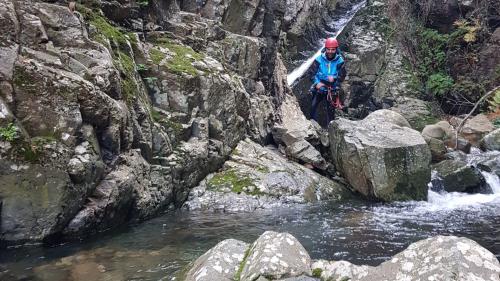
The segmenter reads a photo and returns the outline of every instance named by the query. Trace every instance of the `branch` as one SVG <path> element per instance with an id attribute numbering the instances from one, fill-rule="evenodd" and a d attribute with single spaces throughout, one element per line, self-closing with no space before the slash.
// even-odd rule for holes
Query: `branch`
<path id="1" fill-rule="evenodd" d="M 458 146 L 458 135 L 461 131 L 466 121 L 472 114 L 483 101 L 487 98 L 493 93 L 500 89 L 500 86 L 497 86 L 488 92 L 484 95 L 477 101 L 472 109 L 460 123 L 456 131 L 455 140 L 456 140 L 455 145 L 455 150 Z"/>

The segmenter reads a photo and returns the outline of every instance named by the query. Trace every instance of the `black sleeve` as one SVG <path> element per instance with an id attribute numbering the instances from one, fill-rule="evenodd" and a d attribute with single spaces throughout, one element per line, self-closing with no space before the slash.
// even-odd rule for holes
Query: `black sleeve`
<path id="1" fill-rule="evenodd" d="M 309 75 L 310 81 L 314 83 L 315 79 L 315 76 L 319 68 L 319 64 L 315 59 L 313 63 L 311 66 L 310 66 L 307 72 L 308 77 Z"/>
<path id="2" fill-rule="evenodd" d="M 340 82 L 343 82 L 345 78 L 347 73 L 346 72 L 345 62 L 342 63 L 338 65 L 337 66 L 339 74 L 339 78 Z"/>

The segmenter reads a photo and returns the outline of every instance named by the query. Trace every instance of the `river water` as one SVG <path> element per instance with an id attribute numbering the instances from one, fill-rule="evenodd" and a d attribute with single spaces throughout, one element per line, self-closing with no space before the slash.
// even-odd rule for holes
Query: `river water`
<path id="1" fill-rule="evenodd" d="M 358 264 L 377 265 L 404 249 L 413 242 L 436 235 L 453 235 L 469 237 L 500 257 L 500 181 L 496 175 L 484 173 L 495 194 L 437 193 L 430 191 L 428 202 L 414 202 L 379 204 L 355 201 L 338 204 L 327 202 L 309 205 L 288 206 L 272 210 L 264 210 L 249 214 L 230 214 L 206 212 L 191 212 L 179 211 L 136 225 L 130 225 L 111 233 L 80 243 L 73 242 L 51 247 L 24 247 L 7 249 L 0 253 L 0 280 L 110 280 L 174 280 L 181 269 L 223 239 L 233 238 L 251 242 L 266 230 L 286 231 L 298 238 L 314 259 L 345 260 Z"/>

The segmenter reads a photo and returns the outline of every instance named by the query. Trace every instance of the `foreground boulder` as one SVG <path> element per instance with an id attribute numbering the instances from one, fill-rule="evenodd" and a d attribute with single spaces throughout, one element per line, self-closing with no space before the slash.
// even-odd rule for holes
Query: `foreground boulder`
<path id="1" fill-rule="evenodd" d="M 266 231 L 249 247 L 242 248 L 245 243 L 235 240 L 229 239 L 221 242 L 195 261 L 194 266 L 191 268 L 186 276 L 186 281 L 237 280 L 253 281 L 254 280 L 276 280 L 282 278 L 286 278 L 307 275 L 311 275 L 311 260 L 307 252 L 296 238 L 287 233 L 279 233 L 271 231 Z M 240 261 L 236 266 L 234 261 Z"/>
<path id="2" fill-rule="evenodd" d="M 355 121 L 340 119 L 330 123 L 329 132 L 331 155 L 337 169 L 352 187 L 363 195 L 371 199 L 386 201 L 405 200 L 425 200 L 427 196 L 427 185 L 431 177 L 430 163 L 431 159 L 431 154 L 428 146 L 420 133 L 410 128 L 407 121 L 398 113 L 388 110 L 379 110 L 371 114 L 363 120 Z"/>
<path id="3" fill-rule="evenodd" d="M 345 261 L 330 261 L 322 260 L 312 261 L 302 245 L 291 234 L 266 231 L 249 247 L 245 247 L 245 243 L 230 239 L 223 241 L 196 260 L 193 267 L 189 271 L 185 280 L 207 281 L 212 280 L 265 280 L 335 280 L 368 281 L 372 280 L 383 281 L 403 280 L 408 281 L 426 280 L 443 281 L 453 280 L 462 281 L 500 281 L 500 263 L 494 255 L 474 241 L 466 238 L 451 236 L 437 236 L 413 243 L 408 248 L 396 255 L 392 259 L 374 267 L 364 265 L 358 266 Z M 235 265 L 235 260 L 241 260 L 239 266 Z M 240 258 L 244 252 L 244 258 Z"/>
<path id="4" fill-rule="evenodd" d="M 352 193 L 345 185 L 329 179 L 303 166 L 288 160 L 277 151 L 267 147 L 263 147 L 247 139 L 240 142 L 233 152 L 221 171 L 208 177 L 197 187 L 190 192 L 189 198 L 184 207 L 191 210 L 202 209 L 208 209 L 233 212 L 238 211 L 253 211 L 258 208 L 270 208 L 282 203 L 300 203 L 313 202 L 319 200 L 344 200 L 351 197 Z"/>
<path id="5" fill-rule="evenodd" d="M 224 281 L 232 281 L 239 269 L 240 264 L 245 256 L 245 252 L 248 248 L 248 244 L 234 239 L 228 239 L 219 243 L 196 260 L 193 266 L 186 275 L 186 280 L 207 281 L 211 280 Z"/>

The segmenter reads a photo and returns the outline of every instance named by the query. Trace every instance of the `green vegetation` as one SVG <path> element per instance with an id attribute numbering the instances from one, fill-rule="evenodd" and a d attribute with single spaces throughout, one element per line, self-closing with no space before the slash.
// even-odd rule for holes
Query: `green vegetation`
<path id="1" fill-rule="evenodd" d="M 120 70 L 122 74 L 121 84 L 122 92 L 126 100 L 129 101 L 135 96 L 138 90 L 137 85 L 135 79 L 135 69 L 134 64 L 132 59 L 129 55 L 122 51 L 115 51 L 115 59 L 114 63 Z"/>
<path id="2" fill-rule="evenodd" d="M 120 29 L 112 25 L 105 17 L 101 16 L 100 11 L 96 9 L 91 9 L 77 3 L 77 9 L 89 23 L 95 27 L 96 31 L 91 34 L 91 38 L 109 48 L 114 60 L 114 64 L 121 73 L 121 86 L 123 95 L 126 101 L 130 101 L 137 94 L 138 90 L 135 74 L 136 70 L 134 60 L 130 54 L 130 47 L 129 43 L 132 45 L 137 44 L 135 36 L 129 34 L 121 31 Z"/>
<path id="3" fill-rule="evenodd" d="M 323 271 L 321 268 L 316 268 L 312 270 L 312 276 L 316 278 L 320 278 Z"/>
<path id="4" fill-rule="evenodd" d="M 496 117 L 498 118 L 495 118 L 492 122 L 495 127 L 496 128 L 500 128 L 500 117 Z"/>
<path id="5" fill-rule="evenodd" d="M 17 137 L 17 128 L 13 123 L 9 123 L 6 127 L 0 127 L 0 138 L 1 138 L 9 142 L 10 142 L 14 141 Z"/>
<path id="6" fill-rule="evenodd" d="M 252 247 L 253 246 L 250 246 L 246 249 L 243 260 L 242 261 L 239 266 L 237 273 L 235 275 L 234 279 L 235 281 L 239 281 L 241 278 L 241 274 L 244 268 L 244 266 L 250 254 Z"/>
<path id="7" fill-rule="evenodd" d="M 449 76 L 445 74 L 441 73 L 436 73 L 429 76 L 426 83 L 426 89 L 435 96 L 442 97 L 452 89 L 454 85 L 454 83 L 453 79 Z"/>
<path id="8" fill-rule="evenodd" d="M 497 90 L 493 95 L 488 101 L 488 108 L 491 112 L 495 112 L 500 110 L 500 90 Z"/>
<path id="9" fill-rule="evenodd" d="M 126 46 L 129 39 L 130 39 L 126 34 L 122 32 L 116 27 L 110 24 L 108 20 L 99 14 L 99 11 L 91 9 L 77 3 L 77 10 L 82 14 L 86 21 L 93 25 L 98 31 L 92 34 L 92 39 L 103 44 L 104 46 L 108 46 L 106 38 L 107 40 L 115 42 L 119 46 Z"/>
<path id="10" fill-rule="evenodd" d="M 140 7 L 147 7 L 149 5 L 149 1 L 147 0 L 140 0 L 136 3 L 138 3 Z"/>
<path id="11" fill-rule="evenodd" d="M 159 122 L 163 120 L 163 118 L 161 114 L 153 108 L 151 108 L 150 113 L 151 111 L 151 116 L 155 122 Z"/>
<path id="12" fill-rule="evenodd" d="M 230 187 L 232 192 L 239 194 L 243 192 L 252 195 L 256 195 L 261 194 L 253 183 L 253 181 L 250 177 L 238 175 L 235 170 L 227 170 L 219 173 L 214 176 L 208 183 L 209 188 L 216 189 L 220 189 L 220 187 L 226 187 L 224 186 Z M 249 186 L 253 188 L 252 191 L 248 191 Z"/>
<path id="13" fill-rule="evenodd" d="M 204 59 L 203 55 L 194 51 L 194 50 L 187 46 L 182 45 L 165 38 L 159 38 L 156 42 L 157 45 L 167 49 L 173 52 L 173 56 L 166 61 L 166 67 L 174 73 L 178 74 L 187 73 L 193 76 L 197 74 L 196 68 L 193 67 L 192 62 L 197 61 Z M 155 64 L 158 64 L 167 56 L 160 51 L 155 49 L 151 49 L 150 54 L 151 58 Z"/>
<path id="14" fill-rule="evenodd" d="M 160 64 L 166 57 L 166 55 L 160 51 L 156 49 L 151 49 L 149 52 L 150 57 L 154 64 Z"/>
<path id="15" fill-rule="evenodd" d="M 140 72 L 140 73 L 148 71 L 148 67 L 146 65 L 142 64 L 137 64 L 136 67 L 138 72 Z"/>

